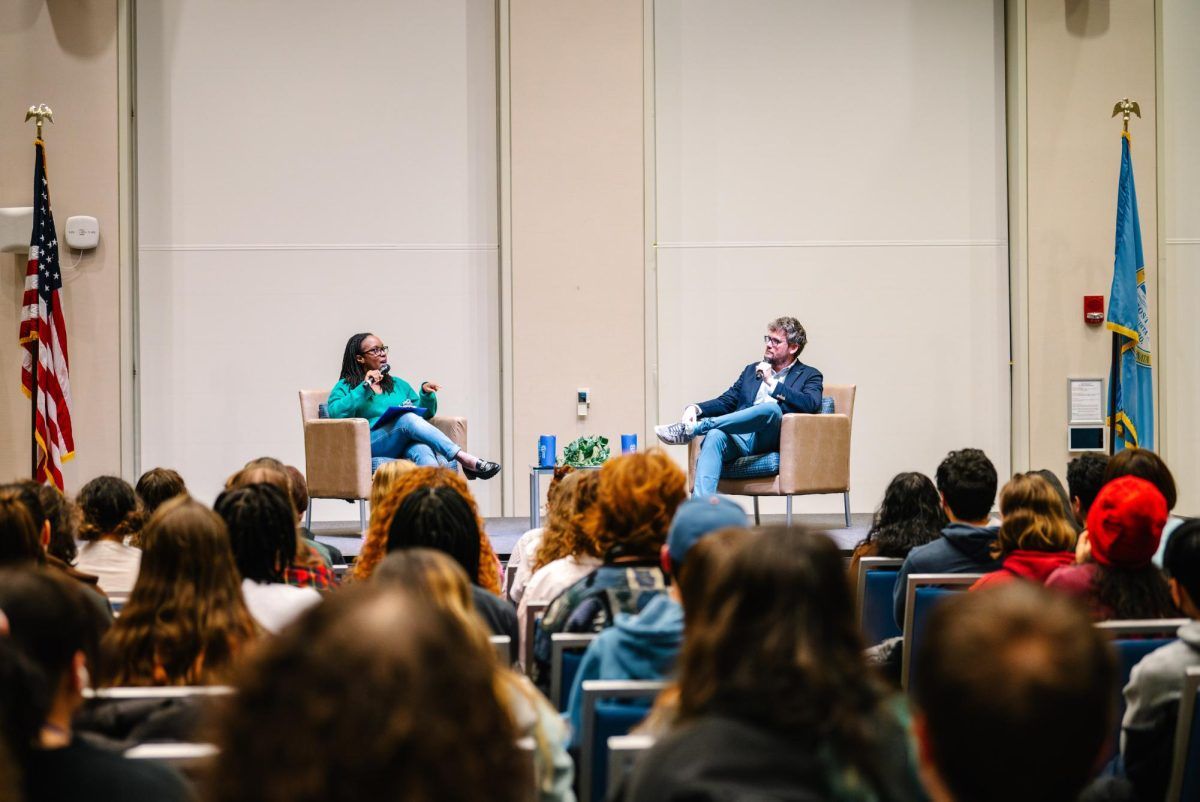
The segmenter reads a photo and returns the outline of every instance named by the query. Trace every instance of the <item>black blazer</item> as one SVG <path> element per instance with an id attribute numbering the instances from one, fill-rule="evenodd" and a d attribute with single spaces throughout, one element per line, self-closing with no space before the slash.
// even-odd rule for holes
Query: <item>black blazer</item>
<path id="1" fill-rule="evenodd" d="M 797 361 L 782 382 L 778 383 L 772 396 L 777 400 L 783 413 L 816 413 L 820 412 L 823 389 L 823 375 L 816 369 Z M 758 362 L 746 366 L 734 384 L 719 397 L 700 403 L 701 417 L 712 417 L 731 413 L 752 406 L 762 382 L 756 377 L 755 372 Z"/>

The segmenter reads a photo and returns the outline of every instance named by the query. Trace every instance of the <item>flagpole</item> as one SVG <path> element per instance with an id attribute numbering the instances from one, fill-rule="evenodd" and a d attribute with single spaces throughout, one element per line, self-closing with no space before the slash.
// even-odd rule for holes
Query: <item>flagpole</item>
<path id="1" fill-rule="evenodd" d="M 1121 334 L 1113 330 L 1111 344 L 1109 395 L 1109 435 L 1108 452 L 1110 456 L 1115 454 L 1117 416 L 1116 406 L 1118 390 L 1120 383 Z M 1141 118 L 1140 105 L 1126 97 L 1115 104 L 1111 117 L 1122 114 L 1123 136 L 1128 135 L 1131 112 Z M 1110 308 L 1112 302 L 1110 297 Z"/>
<path id="2" fill-rule="evenodd" d="M 30 475 L 33 482 L 38 482 L 39 448 L 37 438 L 37 426 L 40 356 L 40 337 L 33 339 L 31 374 L 30 401 L 31 427 L 30 439 L 31 447 L 31 466 Z M 26 123 L 32 119 L 36 122 L 35 150 L 38 143 L 43 142 L 43 125 L 46 120 L 53 122 L 51 109 L 43 103 L 28 109 L 25 118 Z"/>

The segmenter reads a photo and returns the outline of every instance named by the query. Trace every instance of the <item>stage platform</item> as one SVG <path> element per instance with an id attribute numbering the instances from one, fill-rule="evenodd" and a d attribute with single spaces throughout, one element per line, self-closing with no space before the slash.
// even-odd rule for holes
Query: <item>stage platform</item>
<path id="1" fill-rule="evenodd" d="M 848 528 L 844 526 L 843 515 L 836 514 L 798 514 L 793 516 L 793 523 L 828 532 L 843 551 L 849 552 L 866 534 L 871 522 L 872 514 L 868 513 L 855 514 L 851 516 L 852 525 Z M 357 521 L 339 522 L 313 522 L 313 530 L 318 539 L 336 547 L 349 559 L 360 552 L 362 539 L 356 532 L 358 525 Z M 529 519 L 525 517 L 485 518 L 485 529 L 497 554 L 503 559 L 507 559 L 516 541 L 528 528 Z M 785 524 L 785 515 L 763 515 L 762 525 Z"/>

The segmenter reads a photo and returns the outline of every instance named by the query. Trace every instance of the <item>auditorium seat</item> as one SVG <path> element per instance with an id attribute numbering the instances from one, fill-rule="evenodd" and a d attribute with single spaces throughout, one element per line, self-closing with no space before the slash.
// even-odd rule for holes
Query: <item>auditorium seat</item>
<path id="1" fill-rule="evenodd" d="M 608 739 L 614 736 L 625 735 L 644 719 L 657 695 L 668 685 L 665 681 L 634 680 L 586 680 L 582 685 L 580 748 L 578 763 L 579 769 L 579 802 L 599 802 L 606 798 L 608 778 Z"/>
<path id="2" fill-rule="evenodd" d="M 875 645 L 889 638 L 899 637 L 902 633 L 895 623 L 893 599 L 893 591 L 903 559 L 883 557 L 862 557 L 858 564 L 856 583 L 860 631 L 867 646 Z"/>
<path id="3" fill-rule="evenodd" d="M 913 680 L 912 673 L 913 656 L 918 648 L 930 612 L 936 604 L 955 593 L 965 591 L 984 574 L 909 574 L 907 584 L 903 642 L 901 684 L 906 691 L 911 690 Z"/>
<path id="4" fill-rule="evenodd" d="M 597 637 L 598 633 L 553 633 L 551 637 L 551 659 L 550 702 L 561 712 L 565 711 L 573 683 L 587 646 Z"/>
<path id="5" fill-rule="evenodd" d="M 1200 693 L 1200 667 L 1187 668 L 1178 714 L 1171 774 L 1166 802 L 1177 802 L 1200 799 L 1200 717 L 1197 704 Z"/>
<path id="6" fill-rule="evenodd" d="M 311 529 L 312 500 L 320 498 L 332 498 L 358 502 L 361 531 L 365 533 L 367 522 L 365 502 L 370 496 L 371 480 L 376 465 L 370 454 L 370 430 L 367 420 L 362 418 L 332 419 L 323 414 L 329 394 L 327 390 L 299 390 L 299 396 L 305 445 L 305 471 L 310 501 L 306 512 L 305 527 Z M 436 416 L 429 421 L 462 449 L 467 450 L 467 420 L 462 417 Z"/>
<path id="7" fill-rule="evenodd" d="M 781 419 L 780 452 L 741 458 L 726 465 L 717 489 L 720 494 L 752 496 L 754 502 L 755 522 L 759 523 L 759 496 L 786 496 L 787 523 L 792 523 L 792 496 L 841 493 L 844 501 L 845 526 L 850 527 L 850 444 L 856 385 L 825 385 L 823 410 L 832 407 L 832 412 L 817 414 L 788 413 Z M 688 485 L 690 491 L 695 482 L 695 466 L 703 436 L 690 441 Z"/>

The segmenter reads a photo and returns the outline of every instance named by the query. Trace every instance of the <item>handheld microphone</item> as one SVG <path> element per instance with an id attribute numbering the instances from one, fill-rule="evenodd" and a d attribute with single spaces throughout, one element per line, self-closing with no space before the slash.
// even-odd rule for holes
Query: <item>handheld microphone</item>
<path id="1" fill-rule="evenodd" d="M 384 363 L 379 369 L 380 373 L 385 377 L 387 376 L 390 371 L 390 364 Z M 368 383 L 373 386 L 378 382 L 368 378 Z"/>
<path id="2" fill-rule="evenodd" d="M 760 381 L 764 380 L 764 374 L 760 366 L 759 368 L 756 369 L 755 374 L 756 378 Z M 763 360 L 760 360 L 760 364 Z"/>

